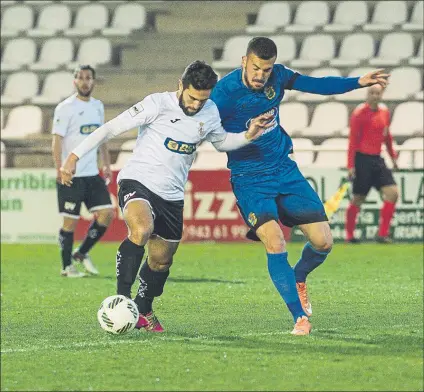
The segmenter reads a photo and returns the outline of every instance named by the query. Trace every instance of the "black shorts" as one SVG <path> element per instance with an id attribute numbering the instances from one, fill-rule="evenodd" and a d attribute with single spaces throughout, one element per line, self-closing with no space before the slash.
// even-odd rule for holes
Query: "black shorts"
<path id="1" fill-rule="evenodd" d="M 385 186 L 396 185 L 391 170 L 388 169 L 383 158 L 376 155 L 369 155 L 357 152 L 355 156 L 355 177 L 353 181 L 353 193 L 366 196 L 372 187 L 374 187 L 378 190 Z"/>
<path id="2" fill-rule="evenodd" d="M 72 179 L 73 183 L 70 187 L 57 183 L 57 190 L 59 211 L 61 215 L 72 218 L 78 219 L 80 215 L 81 204 L 84 202 L 85 205 L 90 212 L 107 208 L 113 208 L 110 196 L 104 180 L 99 174 L 95 176 L 79 177 L 75 177 Z"/>
<path id="3" fill-rule="evenodd" d="M 184 200 L 172 201 L 165 200 L 156 194 L 152 192 L 146 187 L 136 180 L 122 179 L 118 185 L 118 199 L 119 205 L 122 211 L 129 202 L 135 200 L 145 200 L 150 206 L 154 220 L 154 227 L 153 234 L 165 240 L 173 242 L 178 242 L 182 239 L 183 225 L 183 216 Z"/>

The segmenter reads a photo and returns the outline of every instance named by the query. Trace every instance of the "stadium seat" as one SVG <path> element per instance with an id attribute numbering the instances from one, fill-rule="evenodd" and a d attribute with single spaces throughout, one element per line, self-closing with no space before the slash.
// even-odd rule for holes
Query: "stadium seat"
<path id="1" fill-rule="evenodd" d="M 114 12 L 112 20 L 111 27 L 106 27 L 102 29 L 102 34 L 106 36 L 125 36 L 131 34 L 135 30 L 139 30 L 144 28 L 146 24 L 147 18 L 147 14 L 145 8 L 141 4 L 133 3 L 125 3 L 117 6 Z"/>
<path id="2" fill-rule="evenodd" d="M 359 88 L 343 94 L 338 94 L 334 96 L 337 101 L 341 101 L 352 102 L 361 101 L 361 102 L 366 100 L 367 90 L 366 88 Z M 348 77 L 359 77 L 374 70 L 374 68 L 366 67 L 360 67 L 352 70 L 348 75 Z"/>
<path id="3" fill-rule="evenodd" d="M 255 24 L 246 27 L 246 33 L 253 34 L 269 34 L 273 33 L 279 29 L 289 24 L 291 20 L 291 12 L 289 3 L 284 1 L 285 2 L 268 2 L 263 4 L 259 10 L 257 18 Z"/>
<path id="4" fill-rule="evenodd" d="M 222 170 L 227 169 L 227 154 L 222 152 L 218 152 L 210 142 L 205 141 L 197 148 L 196 155 L 194 162 L 192 166 L 191 170 Z"/>
<path id="5" fill-rule="evenodd" d="M 240 66 L 241 62 L 241 58 L 245 55 L 247 46 L 252 37 L 246 36 L 233 36 L 226 41 L 224 45 L 223 54 L 221 60 L 213 61 L 212 66 L 218 70 L 229 69 Z"/>
<path id="6" fill-rule="evenodd" d="M 78 9 L 75 21 L 74 27 L 65 30 L 64 32 L 65 36 L 89 36 L 93 35 L 94 31 L 101 30 L 107 26 L 109 16 L 107 7 L 103 4 L 89 3 L 91 4 L 84 5 Z"/>
<path id="7" fill-rule="evenodd" d="M 390 33 L 384 36 L 381 42 L 379 52 L 377 57 L 369 60 L 369 64 L 375 66 L 394 66 L 398 65 L 401 60 L 411 57 L 413 54 L 414 46 L 413 39 L 410 33 L 400 32 L 393 32 L 395 33 Z"/>
<path id="8" fill-rule="evenodd" d="M 279 108 L 279 112 L 280 124 L 289 135 L 293 135 L 298 131 L 307 127 L 309 122 L 308 113 L 308 109 L 306 105 L 302 103 L 296 102 L 287 103 L 281 104 Z"/>
<path id="9" fill-rule="evenodd" d="M 424 100 L 424 90 L 422 90 L 414 94 L 414 98 L 417 100 L 422 101 Z"/>
<path id="10" fill-rule="evenodd" d="M 73 4 L 71 5 L 75 4 L 80 5 L 90 3 L 90 0 L 62 0 L 62 3 L 69 4 Z"/>
<path id="11" fill-rule="evenodd" d="M 9 113 L 6 127 L 1 131 L 1 139 L 7 139 L 24 138 L 31 134 L 38 134 L 42 132 L 42 111 L 39 107 L 30 105 L 14 107 Z"/>
<path id="12" fill-rule="evenodd" d="M 34 16 L 32 8 L 26 5 L 14 5 L 7 8 L 3 11 L 3 0 L 2 5 L 1 34 L 2 38 L 10 37 L 14 37 L 18 35 L 22 32 L 32 28 L 34 21 Z"/>
<path id="13" fill-rule="evenodd" d="M 1 147 L 0 164 L 0 168 L 5 168 L 6 166 L 6 149 L 5 145 L 3 141 L 0 141 Z"/>
<path id="14" fill-rule="evenodd" d="M 348 138 L 334 138 L 332 139 L 328 139 L 323 141 L 318 152 L 317 157 L 313 165 L 314 168 L 345 168 L 347 164 L 347 160 Z"/>
<path id="15" fill-rule="evenodd" d="M 330 60 L 330 65 L 338 67 L 347 67 L 358 66 L 361 61 L 370 59 L 374 56 L 375 50 L 375 46 L 373 37 L 367 33 L 350 34 L 344 38 L 340 50 L 339 57 L 334 59 Z"/>
<path id="16" fill-rule="evenodd" d="M 325 25 L 329 22 L 329 8 L 327 2 L 323 1 L 302 1 L 297 8 L 295 16 L 294 23 L 290 25 L 286 26 L 285 31 L 288 33 L 309 32 L 313 32 L 317 27 Z"/>
<path id="17" fill-rule="evenodd" d="M 294 37 L 289 35 L 276 35 L 274 36 L 269 36 L 275 43 L 277 47 L 277 56 L 276 63 L 283 63 L 289 62 L 295 58 L 296 54 L 296 45 Z"/>
<path id="18" fill-rule="evenodd" d="M 3 94 L 1 97 L 1 101 L 2 105 L 15 105 L 23 103 L 26 100 L 36 95 L 39 88 L 39 84 L 38 79 L 36 74 L 32 72 L 28 72 L 24 71 L 11 74 L 7 79 Z"/>
<path id="19" fill-rule="evenodd" d="M 71 39 L 67 38 L 53 38 L 48 40 L 43 44 L 38 62 L 30 65 L 29 69 L 36 71 L 51 71 L 55 70 L 61 66 L 67 64 L 73 60 L 74 54 L 74 48 Z"/>
<path id="20" fill-rule="evenodd" d="M 11 6 L 9 5 L 13 5 L 18 1 L 16 0 L 2 0 L 1 5 L 2 7 Z"/>
<path id="21" fill-rule="evenodd" d="M 18 39 L 13 39 L 7 42 L 2 56 L 1 67 L 2 72 L 5 71 L 15 71 L 20 69 L 34 62 L 36 57 L 36 44 L 32 39 L 28 38 L 16 38 Z"/>
<path id="22" fill-rule="evenodd" d="M 311 122 L 309 126 L 301 130 L 299 133 L 302 137 L 330 137 L 338 134 L 348 125 L 348 109 L 343 103 L 335 102 L 327 102 L 317 105 L 312 116 Z"/>
<path id="23" fill-rule="evenodd" d="M 420 102 L 403 102 L 396 106 L 393 114 L 391 123 L 390 128 L 391 133 L 394 137 L 403 136 L 412 136 L 416 135 L 423 134 L 423 120 L 424 116 L 423 109 L 423 104 Z"/>
<path id="24" fill-rule="evenodd" d="M 424 4 L 422 0 L 417 0 L 414 5 L 411 18 L 409 22 L 402 25 L 402 29 L 405 31 L 422 31 L 423 29 L 424 21 L 423 12 L 424 14 L 423 5 Z"/>
<path id="25" fill-rule="evenodd" d="M 397 163 L 400 169 L 421 169 L 424 167 L 424 163 L 423 138 L 415 137 L 417 138 L 412 138 L 408 139 L 402 144 L 402 148 L 418 149 L 413 151 L 399 151 Z"/>
<path id="26" fill-rule="evenodd" d="M 101 37 L 97 37 L 95 38 L 87 38 L 83 40 L 79 48 L 76 61 L 68 64 L 68 69 L 73 70 L 79 64 L 89 64 L 94 67 L 103 64 L 110 63 L 112 54 L 112 49 L 111 42 L 107 38 Z"/>
<path id="27" fill-rule="evenodd" d="M 314 151 L 312 150 L 314 146 L 312 140 L 305 138 L 292 138 L 293 146 L 293 159 L 295 160 L 299 167 L 304 167 L 309 166 L 313 163 L 314 159 Z"/>
<path id="28" fill-rule="evenodd" d="M 23 1 L 25 4 L 32 5 L 45 5 L 54 1 L 52 0 L 25 0 Z"/>
<path id="29" fill-rule="evenodd" d="M 120 170 L 123 168 L 127 161 L 131 156 L 132 155 L 132 151 L 135 147 L 136 143 L 136 139 L 132 139 L 125 142 L 121 145 L 121 150 L 132 150 L 130 151 L 120 151 L 118 154 L 117 159 L 115 163 L 111 165 L 111 169 L 115 171 Z"/>
<path id="30" fill-rule="evenodd" d="M 390 82 L 385 91 L 383 99 L 390 100 L 404 100 L 406 99 L 420 90 L 422 85 L 422 73 L 417 68 L 411 67 L 399 67 L 392 70 L 391 73 Z"/>
<path id="31" fill-rule="evenodd" d="M 322 102 L 330 99 L 332 97 L 328 95 L 313 94 L 300 92 L 295 96 L 296 100 L 304 102 Z M 319 68 L 313 70 L 308 76 L 317 77 L 340 76 L 342 75 L 339 69 L 333 68 Z"/>
<path id="32" fill-rule="evenodd" d="M 31 101 L 33 104 L 46 105 L 57 105 L 60 101 L 73 94 L 74 90 L 73 82 L 74 78 L 71 72 L 60 71 L 58 72 L 50 73 L 46 76 L 43 87 L 42 94 L 37 96 L 33 97 Z"/>
<path id="33" fill-rule="evenodd" d="M 421 68 L 424 64 L 424 53 L 423 55 L 424 49 L 423 50 L 424 44 L 424 39 L 422 38 L 421 38 L 418 50 L 417 56 L 415 57 L 410 58 L 408 61 L 409 65 L 416 66 L 421 66 Z"/>
<path id="34" fill-rule="evenodd" d="M 392 31 L 395 25 L 399 25 L 407 21 L 407 6 L 406 1 L 391 1 L 388 4 L 387 1 L 379 1 L 376 5 L 374 11 L 373 17 L 371 23 L 363 25 L 363 31 Z"/>
<path id="35" fill-rule="evenodd" d="M 337 6 L 335 13 L 334 19 L 332 24 L 328 24 L 324 26 L 324 31 L 329 32 L 348 32 L 353 30 L 356 26 L 365 24 L 368 20 L 368 12 L 367 5 L 365 1 L 341 1 Z"/>
<path id="36" fill-rule="evenodd" d="M 335 44 L 334 39 L 332 35 L 317 34 L 308 36 L 304 40 L 301 49 L 299 58 L 292 61 L 291 66 L 295 68 L 300 67 L 309 68 L 318 67 L 325 61 L 330 60 L 334 58 L 335 52 Z"/>
<path id="37" fill-rule="evenodd" d="M 64 4 L 51 4 L 41 9 L 40 14 L 36 28 L 27 30 L 27 35 L 31 37 L 48 37 L 56 35 L 60 31 L 68 29 L 70 25 L 71 21 L 71 12 L 68 6 Z"/>

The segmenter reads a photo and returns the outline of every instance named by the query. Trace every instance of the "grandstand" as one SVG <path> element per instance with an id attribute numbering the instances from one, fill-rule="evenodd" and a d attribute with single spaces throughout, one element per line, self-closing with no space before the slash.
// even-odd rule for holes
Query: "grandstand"
<path id="1" fill-rule="evenodd" d="M 280 62 L 303 73 L 315 76 L 330 75 L 356 76 L 375 68 L 385 68 L 393 74 L 384 99 L 392 114 L 392 131 L 401 154 L 403 168 L 422 168 L 422 143 L 416 143 L 423 135 L 423 2 L 407 0 L 387 3 L 383 1 L 270 1 L 266 2 L 240 1 L 235 2 L 127 1 L 2 1 L 1 113 L 2 167 L 53 167 L 50 155 L 50 133 L 53 110 L 58 102 L 72 93 L 72 69 L 78 63 L 89 63 L 97 67 L 99 78 L 95 95 L 105 103 L 107 120 L 152 92 L 176 89 L 175 82 L 186 64 L 196 58 L 205 59 L 222 76 L 239 64 L 249 39 L 254 35 L 265 35 L 273 38 L 278 46 Z M 364 100 L 366 91 L 362 89 L 338 96 L 319 96 L 293 91 L 287 93 L 281 108 L 281 123 L 293 137 L 297 153 L 295 157 L 303 167 L 343 167 L 349 116 L 356 105 Z M 225 163 L 219 153 L 201 148 L 194 168 L 225 168 Z M 129 133 L 111 142 L 112 157 L 116 169 L 125 162 L 127 140 L 133 133 Z M 411 155 L 411 149 L 419 149 L 417 153 Z"/>

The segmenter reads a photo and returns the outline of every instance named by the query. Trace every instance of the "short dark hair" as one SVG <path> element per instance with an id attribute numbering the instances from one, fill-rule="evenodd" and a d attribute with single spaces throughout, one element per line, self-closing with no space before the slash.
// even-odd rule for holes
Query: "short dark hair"
<path id="1" fill-rule="evenodd" d="M 217 74 L 213 71 L 212 67 L 205 63 L 204 61 L 196 60 L 187 66 L 181 78 L 183 89 L 187 88 L 191 85 L 197 90 L 210 90 L 216 85 L 218 78 Z"/>
<path id="2" fill-rule="evenodd" d="M 267 60 L 277 55 L 277 49 L 276 45 L 274 41 L 266 37 L 255 37 L 249 41 L 246 53 L 248 55 L 252 53 L 261 59 Z"/>
<path id="3" fill-rule="evenodd" d="M 95 79 L 95 70 L 92 66 L 88 65 L 79 65 L 75 68 L 74 73 L 74 78 L 77 78 L 78 74 L 81 70 L 90 70 L 92 73 L 93 79 Z"/>

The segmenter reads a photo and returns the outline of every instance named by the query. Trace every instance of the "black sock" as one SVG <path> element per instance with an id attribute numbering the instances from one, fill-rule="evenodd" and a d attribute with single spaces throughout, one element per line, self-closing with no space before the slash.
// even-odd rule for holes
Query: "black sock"
<path id="1" fill-rule="evenodd" d="M 89 251 L 103 235 L 106 231 L 108 227 L 100 225 L 96 220 L 94 220 L 89 228 L 86 236 L 83 242 L 79 248 L 78 252 L 84 255 L 88 253 Z"/>
<path id="2" fill-rule="evenodd" d="M 67 266 L 71 265 L 71 257 L 74 238 L 74 233 L 72 232 L 64 231 L 62 228 L 59 232 L 59 243 L 61 250 L 61 255 L 63 268 L 64 270 Z"/>
<path id="3" fill-rule="evenodd" d="M 121 244 L 118 250 L 116 258 L 117 289 L 117 294 L 123 295 L 131 299 L 131 288 L 137 275 L 144 253 L 144 246 L 140 246 L 132 242 L 127 237 Z"/>
<path id="4" fill-rule="evenodd" d="M 163 292 L 164 286 L 167 279 L 169 275 L 169 270 L 162 272 L 157 271 L 153 271 L 148 264 L 147 258 L 145 262 L 141 268 L 139 274 L 140 285 L 136 296 L 134 300 L 136 303 L 141 314 L 146 314 L 152 311 L 152 304 L 154 297 L 159 297 Z"/>

